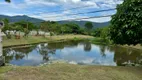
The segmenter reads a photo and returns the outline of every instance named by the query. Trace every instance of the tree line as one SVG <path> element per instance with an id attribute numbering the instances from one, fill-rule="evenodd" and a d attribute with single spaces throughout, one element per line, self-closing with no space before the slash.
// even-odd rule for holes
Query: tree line
<path id="1" fill-rule="evenodd" d="M 9 32 L 11 31 L 15 32 L 14 33 L 15 38 L 18 39 L 22 36 L 21 35 L 20 33 L 22 32 L 24 33 L 23 37 L 28 37 L 29 33 L 34 30 L 35 31 L 37 32 L 35 36 L 41 36 L 40 34 L 39 35 L 39 31 L 43 31 L 44 32 L 44 35 L 42 35 L 43 36 L 45 37 L 47 35 L 45 35 L 46 33 L 50 33 L 50 36 L 56 35 L 71 34 L 80 34 L 87 35 L 96 36 L 100 36 L 97 34 L 101 34 L 98 32 L 102 30 L 100 29 L 99 31 L 93 28 L 94 27 L 92 23 L 93 22 L 87 22 L 83 25 L 86 27 L 81 27 L 77 24 L 73 23 L 59 24 L 58 22 L 54 21 L 45 21 L 40 23 L 40 25 L 38 25 L 38 26 L 28 21 L 21 21 L 13 23 L 10 23 L 8 19 L 4 19 L 0 20 L 3 21 L 5 25 L 4 24 L 4 28 L 2 28 L 2 32 L 5 34 L 8 39 L 11 39 L 12 38 L 12 34 Z"/>

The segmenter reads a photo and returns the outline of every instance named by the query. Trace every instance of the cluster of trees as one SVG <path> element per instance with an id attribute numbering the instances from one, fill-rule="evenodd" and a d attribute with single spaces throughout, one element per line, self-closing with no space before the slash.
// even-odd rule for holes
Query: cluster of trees
<path id="1" fill-rule="evenodd" d="M 6 36 L 8 39 L 11 39 L 12 35 L 11 35 L 10 31 L 13 31 L 14 32 L 14 36 L 19 39 L 20 37 L 20 33 L 22 32 L 24 33 L 24 37 L 27 37 L 28 35 L 32 30 L 37 31 L 37 35 L 36 33 L 37 37 L 39 35 L 39 31 L 44 31 L 42 32 L 48 33 L 46 32 L 50 33 L 51 37 L 54 34 L 58 35 L 61 34 L 78 34 L 91 35 L 91 33 L 93 30 L 92 31 L 93 26 L 91 22 L 86 22 L 85 27 L 86 28 L 82 28 L 78 25 L 74 23 L 60 24 L 58 22 L 52 21 L 47 21 L 43 22 L 38 26 L 37 26 L 34 24 L 30 22 L 26 21 L 21 21 L 13 23 L 10 23 L 8 19 L 2 19 L 3 23 L 4 21 L 5 26 L 2 30 L 3 34 L 4 32 Z M 45 34 L 44 35 L 45 37 Z"/>
<path id="2" fill-rule="evenodd" d="M 142 44 L 142 0 L 123 0 L 125 1 L 121 4 L 117 6 L 117 12 L 116 14 L 112 16 L 111 25 L 107 28 L 98 29 L 94 30 L 93 35 L 96 36 L 101 37 L 105 39 L 110 39 L 115 44 L 123 44 L 121 45 L 126 44 L 131 45 Z"/>
<path id="3" fill-rule="evenodd" d="M 91 22 L 87 22 L 85 25 L 85 28 L 82 28 L 78 25 L 74 23 L 60 24 L 54 21 L 45 21 L 47 22 L 42 22 L 40 26 L 40 29 L 43 31 L 57 34 L 89 34 L 90 33 L 89 30 L 90 30 L 94 27 L 93 26 Z"/>
<path id="4" fill-rule="evenodd" d="M 38 27 L 33 24 L 33 23 L 25 21 L 21 21 L 14 23 L 9 23 L 9 21 L 10 20 L 6 19 L 1 20 L 4 22 L 4 28 L 2 28 L 2 32 L 5 34 L 8 39 L 11 39 L 11 35 L 10 31 L 13 31 L 15 35 L 16 38 L 20 38 L 20 32 L 23 32 L 24 33 L 24 37 L 27 37 L 30 32 L 30 31 L 35 30 L 38 28 Z M 17 32 L 19 32 L 19 33 L 17 36 Z"/>

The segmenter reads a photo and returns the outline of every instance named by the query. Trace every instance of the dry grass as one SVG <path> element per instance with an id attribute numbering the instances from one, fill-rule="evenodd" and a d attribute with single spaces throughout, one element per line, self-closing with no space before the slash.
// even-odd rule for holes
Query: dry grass
<path id="1" fill-rule="evenodd" d="M 128 47 L 138 49 L 142 49 L 142 45 L 140 44 L 136 44 L 138 45 L 124 45 L 121 47 Z"/>
<path id="2" fill-rule="evenodd" d="M 85 39 L 94 38 L 90 36 L 79 35 L 75 35 L 69 34 L 71 35 L 65 35 L 55 36 L 51 36 L 53 37 L 48 36 L 45 38 L 42 36 L 30 36 L 27 38 L 16 39 L 12 38 L 13 39 L 6 39 L 5 36 L 2 43 L 4 47 L 11 46 L 19 45 L 30 44 L 38 43 L 43 42 L 57 41 L 62 40 L 68 40 L 81 39 Z"/>
<path id="3" fill-rule="evenodd" d="M 60 63 L 57 63 L 46 66 L 38 67 L 18 67 L 13 70 L 6 73 L 4 77 L 4 80 L 141 80 L 142 78 L 142 68 L 140 67 L 113 67 L 95 66 L 87 66 L 75 65 Z"/>

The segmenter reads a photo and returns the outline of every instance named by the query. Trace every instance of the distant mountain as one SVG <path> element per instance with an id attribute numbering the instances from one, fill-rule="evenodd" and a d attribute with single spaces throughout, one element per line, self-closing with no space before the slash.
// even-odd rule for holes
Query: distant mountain
<path id="1" fill-rule="evenodd" d="M 86 27 L 84 26 L 86 22 L 89 22 L 87 21 L 58 21 L 58 23 L 63 24 L 69 23 L 73 23 L 77 24 L 81 27 Z M 98 22 L 92 22 L 95 29 L 96 28 L 100 28 L 105 27 L 110 25 L 110 22 L 96 23 Z"/>
<path id="2" fill-rule="evenodd" d="M 21 16 L 10 16 L 0 15 L 0 19 L 4 19 L 5 18 L 9 19 L 10 22 L 15 22 L 22 21 L 22 20 L 31 22 L 35 24 L 39 24 L 45 20 L 35 18 L 29 17 L 25 15 Z"/>
<path id="3" fill-rule="evenodd" d="M 22 21 L 22 20 L 31 22 L 38 25 L 42 22 L 46 20 L 39 19 L 37 18 L 33 18 L 25 15 L 21 16 L 10 16 L 0 15 L 0 19 L 4 19 L 5 18 L 9 19 L 10 22 L 15 22 Z M 77 24 L 81 27 L 86 27 L 84 26 L 87 21 L 58 21 L 59 24 L 74 23 Z M 95 28 L 99 28 L 108 26 L 110 23 L 111 22 L 106 22 L 102 23 L 92 22 L 94 27 Z"/>

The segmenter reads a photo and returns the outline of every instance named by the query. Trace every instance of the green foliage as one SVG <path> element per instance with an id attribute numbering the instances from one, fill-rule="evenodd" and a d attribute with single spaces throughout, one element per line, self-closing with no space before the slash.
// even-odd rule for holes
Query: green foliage
<path id="1" fill-rule="evenodd" d="M 61 26 L 61 32 L 62 34 L 67 33 L 71 33 L 72 31 L 72 29 L 65 24 L 64 24 L 62 25 Z"/>
<path id="2" fill-rule="evenodd" d="M 10 3 L 12 1 L 10 0 L 5 0 L 5 1 Z"/>
<path id="3" fill-rule="evenodd" d="M 9 21 L 10 20 L 6 19 L 1 20 L 4 22 L 4 28 L 2 28 L 2 32 L 6 33 L 5 32 L 5 31 L 10 29 L 9 25 Z"/>
<path id="4" fill-rule="evenodd" d="M 89 30 L 93 28 L 93 26 L 92 22 L 86 22 L 85 27 Z"/>
<path id="5" fill-rule="evenodd" d="M 36 30 L 37 29 L 37 25 L 36 27 L 33 23 L 25 21 L 20 21 L 15 23 L 16 27 L 15 31 L 16 30 L 21 31 L 25 33 L 24 35 L 25 37 L 29 35 L 28 34 L 31 32 L 29 31 Z"/>
<path id="6" fill-rule="evenodd" d="M 56 33 L 57 32 L 58 33 L 60 29 L 60 25 L 57 23 L 53 21 L 45 21 L 47 22 L 42 22 L 40 26 L 40 28 L 42 31 L 49 32 L 55 32 Z"/>
<path id="7" fill-rule="evenodd" d="M 58 24 L 57 22 L 49 21 L 45 21 L 47 22 L 42 22 L 41 25 L 40 29 L 43 31 L 48 32 L 53 32 L 57 34 L 61 34 L 72 33 L 77 33 L 75 34 L 79 33 L 80 27 L 76 24 L 72 23 L 64 24 Z"/>
<path id="8" fill-rule="evenodd" d="M 78 25 L 74 23 L 67 23 L 69 24 L 65 24 L 67 28 L 68 26 L 70 29 L 71 34 L 72 33 L 77 33 L 75 34 L 79 33 L 79 29 L 80 29 L 79 25 Z"/>
<path id="9" fill-rule="evenodd" d="M 4 28 L 2 28 L 2 32 L 4 32 L 7 38 L 10 39 L 11 37 L 10 33 L 7 33 L 7 30 L 11 30 L 13 28 L 9 25 L 9 21 L 10 20 L 6 19 L 1 20 L 4 22 Z"/>
<path id="10" fill-rule="evenodd" d="M 91 31 L 91 35 L 96 37 L 100 37 L 101 35 L 102 28 L 96 28 L 98 29 L 94 29 Z"/>
<path id="11" fill-rule="evenodd" d="M 100 37 L 104 39 L 107 39 L 109 36 L 109 28 L 107 27 L 103 28 L 102 28 L 100 33 Z"/>
<path id="12" fill-rule="evenodd" d="M 128 45 L 132 44 L 136 45 L 134 44 L 142 43 L 142 0 L 125 0 L 123 3 L 123 4 L 117 6 L 117 13 L 113 16 L 112 17 L 110 30 L 110 34 L 111 38 L 114 42 L 114 43 L 119 44 L 128 44 Z"/>
<path id="13" fill-rule="evenodd" d="M 11 39 L 11 35 L 9 31 L 7 34 L 7 38 L 10 39 Z"/>
<path id="14" fill-rule="evenodd" d="M 29 30 L 29 31 L 33 31 L 31 30 L 36 29 L 36 27 L 33 23 L 25 21 L 18 21 L 20 22 L 16 22 L 15 25 L 22 26 L 20 27 L 22 31 L 23 30 L 25 29 L 25 28 Z"/>

